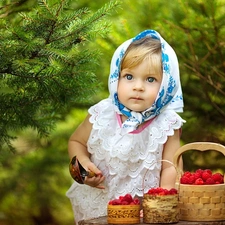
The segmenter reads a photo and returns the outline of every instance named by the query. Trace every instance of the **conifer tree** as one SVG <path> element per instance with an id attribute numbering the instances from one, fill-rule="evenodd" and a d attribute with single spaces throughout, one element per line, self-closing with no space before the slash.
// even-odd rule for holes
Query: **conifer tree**
<path id="1" fill-rule="evenodd" d="M 99 83 L 94 73 L 94 67 L 98 62 L 99 53 L 97 49 L 92 50 L 87 47 L 87 43 L 92 40 L 98 35 L 104 36 L 108 30 L 109 23 L 104 20 L 105 16 L 118 6 L 118 1 L 111 1 L 95 12 L 91 13 L 88 8 L 75 9 L 71 7 L 72 0 L 60 0 L 56 1 L 38 0 L 37 6 L 29 12 L 19 13 L 19 19 L 16 20 L 17 23 L 12 23 L 5 17 L 0 19 L 0 83 L 1 87 L 0 94 L 0 150 L 5 145 L 13 149 L 11 142 L 15 131 L 30 127 L 36 130 L 40 136 L 48 135 L 49 131 L 53 128 L 56 121 L 60 120 L 69 109 L 75 105 L 84 103 L 95 91 Z"/>

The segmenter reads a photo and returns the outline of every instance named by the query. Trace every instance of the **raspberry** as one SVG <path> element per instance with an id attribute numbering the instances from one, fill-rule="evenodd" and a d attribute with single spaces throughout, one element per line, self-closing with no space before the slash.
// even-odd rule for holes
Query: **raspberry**
<path id="1" fill-rule="evenodd" d="M 195 182 L 195 178 L 194 174 L 190 173 L 192 172 L 187 171 L 185 172 L 184 173 L 181 178 L 180 181 L 181 184 L 193 184 Z"/>
<path id="2" fill-rule="evenodd" d="M 195 181 L 195 176 L 194 175 L 190 175 L 190 177 L 188 179 L 188 184 L 193 184 Z"/>
<path id="3" fill-rule="evenodd" d="M 192 175 L 191 172 L 187 171 L 185 172 L 184 172 L 183 176 L 188 177 L 190 177 Z"/>
<path id="4" fill-rule="evenodd" d="M 121 200 L 122 201 L 124 197 L 125 196 L 119 196 L 119 200 Z"/>
<path id="5" fill-rule="evenodd" d="M 164 190 L 165 195 L 169 195 L 170 194 L 169 190 L 165 189 Z"/>
<path id="6" fill-rule="evenodd" d="M 193 174 L 195 179 L 195 180 L 199 178 L 201 178 L 202 173 L 201 172 L 197 172 L 197 171 Z"/>
<path id="7" fill-rule="evenodd" d="M 198 178 L 198 180 L 197 178 L 194 184 L 197 185 L 203 185 L 204 184 L 204 180 L 203 182 L 202 178 Z"/>
<path id="8" fill-rule="evenodd" d="M 156 192 L 158 193 L 164 190 L 164 189 L 160 187 L 156 187 L 158 188 L 155 188 Z"/>
<path id="9" fill-rule="evenodd" d="M 166 195 L 165 191 L 162 191 L 157 194 L 159 195 Z"/>
<path id="10" fill-rule="evenodd" d="M 134 205 L 139 205 L 140 203 L 139 199 L 138 198 L 134 198 L 133 202 L 132 203 L 136 204 Z"/>
<path id="11" fill-rule="evenodd" d="M 123 198 L 123 202 L 124 201 L 128 202 L 129 205 L 133 200 L 132 196 L 130 194 L 126 194 Z"/>
<path id="12" fill-rule="evenodd" d="M 169 190 L 169 194 L 173 195 L 178 193 L 177 190 L 178 189 L 172 188 Z"/>
<path id="13" fill-rule="evenodd" d="M 197 168 L 196 173 L 199 173 L 200 175 L 204 172 L 203 171 L 202 169 L 198 169 Z"/>
<path id="14" fill-rule="evenodd" d="M 154 195 L 155 193 L 155 189 L 149 189 L 147 193 L 151 195 Z"/>
<path id="15" fill-rule="evenodd" d="M 206 181 L 205 184 L 215 184 L 215 181 L 211 178 L 213 177 L 209 177 Z"/>
<path id="16" fill-rule="evenodd" d="M 110 200 L 108 204 L 111 205 L 113 205 L 113 200 Z"/>
<path id="17" fill-rule="evenodd" d="M 123 202 L 119 199 L 115 199 L 111 201 L 112 205 L 121 205 L 122 203 Z"/>
<path id="18" fill-rule="evenodd" d="M 189 182 L 189 181 L 188 177 L 184 176 L 183 175 L 180 179 L 180 183 L 183 184 L 188 184 Z"/>
<path id="19" fill-rule="evenodd" d="M 216 173 L 212 175 L 212 179 L 216 182 L 220 183 L 218 184 L 224 183 L 224 179 L 222 174 L 218 173 Z"/>
<path id="20" fill-rule="evenodd" d="M 126 201 L 122 201 L 121 204 L 122 205 L 129 205 L 130 203 Z"/>
<path id="21" fill-rule="evenodd" d="M 212 175 L 212 171 L 210 169 L 206 169 L 202 172 L 206 172 L 210 174 L 211 175 Z"/>
<path id="22" fill-rule="evenodd" d="M 207 172 L 208 171 L 204 171 L 202 174 L 202 178 L 205 182 L 208 178 L 211 178 L 212 174 Z"/>

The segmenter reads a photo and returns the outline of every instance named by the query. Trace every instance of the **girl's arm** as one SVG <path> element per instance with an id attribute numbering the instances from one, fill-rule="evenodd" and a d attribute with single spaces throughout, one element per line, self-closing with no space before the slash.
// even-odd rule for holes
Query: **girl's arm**
<path id="1" fill-rule="evenodd" d="M 68 147 L 68 151 L 70 159 L 71 159 L 75 156 L 76 156 L 81 164 L 82 164 L 82 162 L 88 159 L 89 159 L 90 156 L 87 150 L 87 142 L 92 128 L 92 124 L 89 121 L 90 115 L 88 115 L 85 119 L 78 127 L 71 136 L 69 140 Z"/>
<path id="2" fill-rule="evenodd" d="M 170 164 L 173 163 L 173 158 L 175 153 L 180 146 L 180 130 L 175 130 L 174 135 L 169 137 L 164 147 L 162 158 L 162 160 L 165 160 L 172 162 L 171 163 L 165 162 L 165 161 L 162 162 L 161 176 L 160 181 L 160 187 L 167 188 L 165 189 L 170 189 L 175 187 L 177 173 L 175 167 L 176 166 L 172 164 Z M 182 163 L 182 159 L 181 159 L 179 165 L 182 169 L 183 164 Z"/>
<path id="3" fill-rule="evenodd" d="M 90 186 L 100 188 L 104 188 L 101 184 L 104 180 L 104 176 L 103 176 L 101 171 L 91 162 L 89 153 L 87 150 L 87 142 L 90 135 L 92 129 L 92 125 L 89 121 L 90 115 L 88 115 L 83 122 L 82 122 L 71 136 L 68 143 L 68 151 L 70 159 L 71 159 L 75 156 L 76 156 L 81 165 L 88 171 L 93 171 L 96 175 L 95 177 L 89 178 L 86 177 L 84 183 Z"/>

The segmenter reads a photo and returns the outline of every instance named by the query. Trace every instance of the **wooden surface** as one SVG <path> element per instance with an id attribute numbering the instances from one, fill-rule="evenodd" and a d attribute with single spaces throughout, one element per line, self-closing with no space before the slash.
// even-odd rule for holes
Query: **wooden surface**
<path id="1" fill-rule="evenodd" d="M 80 220 L 79 225 L 108 225 L 107 221 L 107 217 L 99 217 L 99 218 L 88 220 L 81 221 Z M 180 222 L 174 224 L 179 225 L 225 225 L 225 221 L 221 221 L 207 222 L 196 222 L 182 221 L 178 221 Z M 140 223 L 139 225 L 144 225 L 144 223 Z M 159 225 L 166 225 L 164 224 L 156 224 Z M 149 225 L 151 224 L 147 224 L 145 225 Z M 137 223 L 136 225 L 138 225 Z M 154 225 L 156 225 L 155 223 Z"/>

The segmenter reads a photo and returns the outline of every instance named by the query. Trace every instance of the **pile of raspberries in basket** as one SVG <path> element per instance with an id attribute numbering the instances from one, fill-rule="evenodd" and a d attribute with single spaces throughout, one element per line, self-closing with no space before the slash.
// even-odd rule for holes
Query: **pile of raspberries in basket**
<path id="1" fill-rule="evenodd" d="M 199 169 L 194 172 L 191 172 L 187 171 L 181 176 L 180 181 L 181 184 L 201 185 L 208 185 L 219 184 L 223 184 L 224 182 L 224 177 L 221 173 L 217 172 L 218 173 L 213 173 L 210 169 L 206 169 L 202 170 L 203 169 Z"/>

